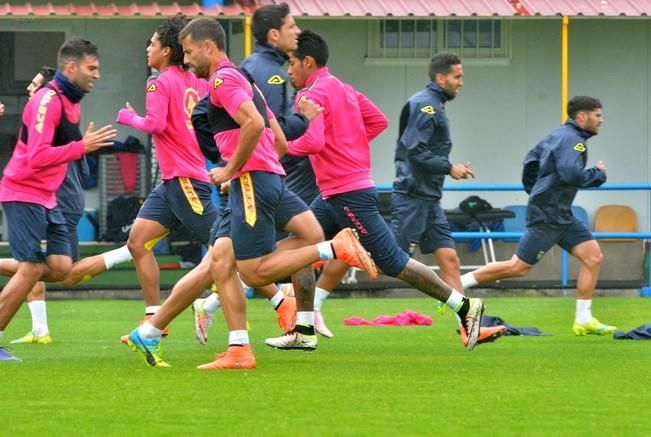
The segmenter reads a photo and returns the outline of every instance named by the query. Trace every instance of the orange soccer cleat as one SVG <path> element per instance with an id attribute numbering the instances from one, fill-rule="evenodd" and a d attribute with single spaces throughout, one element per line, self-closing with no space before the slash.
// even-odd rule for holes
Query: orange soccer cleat
<path id="1" fill-rule="evenodd" d="M 284 332 L 288 332 L 292 330 L 296 326 L 297 309 L 296 300 L 294 297 L 290 297 L 286 296 L 276 310 L 277 312 L 277 321 L 278 325 Z"/>
<path id="2" fill-rule="evenodd" d="M 500 325 L 492 327 L 480 327 L 479 332 L 477 343 L 485 343 L 494 341 L 498 338 L 501 337 L 506 330 L 506 326 Z M 468 338 L 465 330 L 462 326 L 459 329 L 460 338 L 465 347 L 468 343 Z"/>
<path id="3" fill-rule="evenodd" d="M 350 228 L 344 228 L 330 241 L 333 248 L 336 259 L 339 259 L 354 267 L 360 268 L 368 273 L 369 277 L 373 280 L 377 278 L 378 274 L 375 264 L 359 241 L 355 232 Z"/>
<path id="4" fill-rule="evenodd" d="M 231 369 L 256 369 L 256 362 L 255 357 L 249 344 L 241 346 L 229 346 L 226 352 L 220 353 L 215 356 L 215 361 L 198 366 L 197 369 L 204 370 Z"/>

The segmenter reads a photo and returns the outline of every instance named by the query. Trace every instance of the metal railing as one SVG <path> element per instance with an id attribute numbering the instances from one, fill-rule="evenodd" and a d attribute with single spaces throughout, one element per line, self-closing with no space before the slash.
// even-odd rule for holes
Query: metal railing
<path id="1" fill-rule="evenodd" d="M 523 185 L 517 184 L 458 184 L 454 185 L 443 186 L 444 191 L 470 192 L 489 191 L 524 191 Z M 498 239 L 503 238 L 508 239 L 521 238 L 525 232 L 452 232 L 453 239 L 467 240 L 468 239 Z M 651 192 L 651 183 L 618 183 L 614 184 L 605 184 L 599 187 L 584 189 L 587 191 L 647 191 Z M 628 239 L 637 239 L 642 240 L 651 239 L 651 232 L 591 232 L 595 239 L 609 239 L 613 238 Z M 566 288 L 569 283 L 568 253 L 563 249 L 561 257 L 561 285 Z M 641 295 L 647 297 L 651 297 L 651 261 L 649 264 L 649 284 L 641 289 Z M 392 185 L 388 184 L 378 184 L 377 187 L 378 192 L 392 192 Z"/>

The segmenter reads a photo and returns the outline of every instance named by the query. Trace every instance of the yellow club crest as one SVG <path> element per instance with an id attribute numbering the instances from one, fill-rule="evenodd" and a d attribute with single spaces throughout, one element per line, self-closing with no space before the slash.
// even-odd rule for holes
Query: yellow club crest
<path id="1" fill-rule="evenodd" d="M 147 92 L 152 92 L 156 91 L 157 87 L 155 83 L 153 83 L 147 88 Z"/>
<path id="2" fill-rule="evenodd" d="M 215 89 L 219 87 L 224 81 L 222 78 L 216 77 L 215 78 L 213 82 L 213 86 Z"/>
<path id="3" fill-rule="evenodd" d="M 267 81 L 268 84 L 275 85 L 281 85 L 281 84 L 285 83 L 285 81 L 281 76 L 277 75 L 272 75 Z"/>
<path id="4" fill-rule="evenodd" d="M 587 150 L 585 145 L 582 143 L 578 143 L 572 148 L 575 150 L 582 153 L 586 151 Z"/>
<path id="5" fill-rule="evenodd" d="M 434 109 L 431 105 L 429 105 L 420 109 L 420 111 L 430 115 L 434 115 L 436 113 Z"/>

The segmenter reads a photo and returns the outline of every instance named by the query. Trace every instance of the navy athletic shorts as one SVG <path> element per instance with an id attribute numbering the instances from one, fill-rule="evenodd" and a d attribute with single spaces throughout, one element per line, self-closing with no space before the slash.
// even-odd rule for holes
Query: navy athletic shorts
<path id="1" fill-rule="evenodd" d="M 231 191 L 229 196 L 230 220 L 226 219 L 227 215 L 222 216 L 215 233 L 216 238 L 229 235 L 233 241 L 235 256 L 237 260 L 244 260 L 258 258 L 274 251 L 276 239 L 276 231 L 283 230 L 289 221 L 295 216 L 309 209 L 299 197 L 285 188 L 284 177 L 276 174 L 261 171 L 245 172 L 231 183 Z"/>
<path id="2" fill-rule="evenodd" d="M 62 255 L 71 256 L 70 238 L 65 218 L 58 208 L 50 210 L 38 204 L 25 202 L 2 202 L 3 208 L 7 221 L 10 247 L 13 258 L 19 261 L 34 262 L 45 262 L 48 255 Z"/>
<path id="3" fill-rule="evenodd" d="M 309 205 L 323 229 L 326 239 L 330 239 L 340 230 L 347 227 L 356 229 L 361 243 L 371 255 L 374 261 L 384 274 L 395 277 L 403 271 L 409 259 L 408 254 L 399 247 L 391 230 L 382 217 L 378 210 L 376 189 L 374 187 L 335 195 L 325 200 L 319 196 Z"/>
<path id="4" fill-rule="evenodd" d="M 172 229 L 180 224 L 190 231 L 198 241 L 205 244 L 209 242 L 211 227 L 217 218 L 218 212 L 217 207 L 211 197 L 211 184 L 186 177 L 178 177 L 163 182 L 154 189 L 147 198 L 138 213 L 138 217 L 158 222 L 167 229 Z"/>
<path id="5" fill-rule="evenodd" d="M 551 226 L 544 224 L 540 224 L 528 227 L 526 232 L 520 240 L 516 250 L 516 255 L 523 261 L 532 265 L 536 264 L 550 248 L 557 244 L 569 253 L 578 245 L 586 241 L 594 240 L 594 237 L 584 223 L 574 217 L 573 222 L 567 225 L 561 226 Z"/>
<path id="6" fill-rule="evenodd" d="M 79 257 L 78 225 L 81 219 L 81 215 L 76 213 L 72 214 L 62 212 L 68 231 L 69 240 L 70 248 L 70 255 L 73 261 L 73 262 L 77 262 L 79 259 Z"/>
<path id="7" fill-rule="evenodd" d="M 451 234 L 451 230 L 446 216 L 438 201 L 419 199 L 400 193 L 392 193 L 391 208 L 392 215 L 391 226 L 398 244 L 403 249 L 413 256 L 416 246 L 420 246 L 422 254 L 430 254 L 441 248 L 455 248 L 455 244 Z"/>

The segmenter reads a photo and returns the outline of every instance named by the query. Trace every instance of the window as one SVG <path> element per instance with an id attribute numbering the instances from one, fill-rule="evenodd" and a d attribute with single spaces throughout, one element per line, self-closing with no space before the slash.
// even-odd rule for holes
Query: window
<path id="1" fill-rule="evenodd" d="M 3 61 L 0 70 L 0 94 L 24 95 L 26 87 L 34 76 L 40 69 L 42 65 L 46 64 L 56 67 L 57 52 L 65 37 L 64 32 L 0 32 L 0 57 Z"/>
<path id="2" fill-rule="evenodd" d="M 434 53 L 444 51 L 452 51 L 466 58 L 487 59 L 493 58 L 504 59 L 510 57 L 510 43 L 508 39 L 510 22 L 505 20 L 481 19 L 457 20 L 437 20 L 392 19 L 375 22 L 371 26 L 368 53 L 368 58 L 389 59 L 413 59 L 428 58 Z"/>

